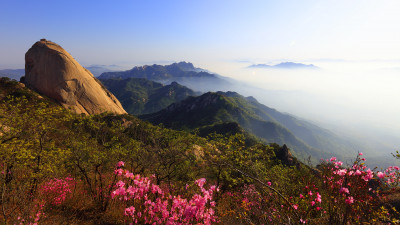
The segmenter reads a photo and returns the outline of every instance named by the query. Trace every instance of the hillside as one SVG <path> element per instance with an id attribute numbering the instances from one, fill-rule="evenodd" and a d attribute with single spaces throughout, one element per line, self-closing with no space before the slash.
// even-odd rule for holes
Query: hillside
<path id="1" fill-rule="evenodd" d="M 248 147 L 243 144 L 241 135 L 229 137 L 219 137 L 209 140 L 184 132 L 176 131 L 152 125 L 129 115 L 102 114 L 98 115 L 78 115 L 62 107 L 58 103 L 27 88 L 23 84 L 4 78 L 0 78 L 0 164 L 2 171 L 8 171 L 0 176 L 3 214 L 2 220 L 13 223 L 20 220 L 39 222 L 43 224 L 71 223 L 84 224 L 124 224 L 124 209 L 116 199 L 111 198 L 110 194 L 120 183 L 115 165 L 124 165 L 124 171 L 134 171 L 138 180 L 140 176 L 160 186 L 165 190 L 175 190 L 171 195 L 182 189 L 194 188 L 184 184 L 198 182 L 202 177 L 207 178 L 207 186 L 214 183 L 218 187 L 220 195 L 234 190 L 254 181 L 231 168 L 232 166 L 248 173 L 263 176 L 284 171 L 290 176 L 312 176 L 309 169 L 292 157 L 285 146 L 255 144 Z M 225 198 L 216 197 L 210 208 L 220 203 L 223 208 Z M 228 216 L 218 215 L 221 220 L 230 220 Z M 273 182 L 282 179 L 278 177 L 268 177 Z M 153 193 L 149 193 L 149 199 L 154 199 Z M 181 198 L 188 196 L 182 192 Z"/>
<path id="2" fill-rule="evenodd" d="M 289 129 L 275 118 L 279 116 L 283 117 L 285 115 L 271 109 L 275 114 L 269 115 L 265 109 L 269 109 L 264 105 L 264 109 L 261 104 L 251 97 L 246 98 L 234 92 L 220 92 L 214 93 L 210 92 L 198 97 L 190 97 L 182 102 L 173 104 L 165 109 L 155 113 L 140 116 L 141 119 L 147 120 L 155 124 L 161 123 L 165 126 L 175 129 L 192 130 L 198 129 L 203 130 L 204 127 L 211 126 L 228 122 L 236 122 L 248 132 L 253 134 L 269 143 L 287 144 L 298 156 L 305 157 L 311 155 L 317 159 L 332 154 L 329 152 L 319 150 L 313 147 L 296 135 Z M 297 121 L 292 117 L 288 117 L 299 124 L 298 126 L 302 125 L 298 119 Z M 305 127 L 304 129 L 310 133 L 313 133 Z M 292 125 L 288 121 L 287 124 Z"/>
<path id="3" fill-rule="evenodd" d="M 175 82 L 168 85 L 164 85 L 160 83 L 141 78 L 127 78 L 125 79 L 102 79 L 100 80 L 106 88 L 116 96 L 121 103 L 124 109 L 129 113 L 135 115 L 146 114 L 156 112 L 164 108 L 173 103 L 178 102 L 190 96 L 195 96 L 199 94 L 190 89 Z"/>

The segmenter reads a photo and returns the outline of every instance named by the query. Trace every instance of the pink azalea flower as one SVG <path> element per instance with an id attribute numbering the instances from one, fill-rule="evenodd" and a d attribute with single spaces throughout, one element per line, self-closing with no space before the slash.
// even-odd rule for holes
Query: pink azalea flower
<path id="1" fill-rule="evenodd" d="M 378 171 L 377 176 L 382 179 L 385 177 L 385 174 L 381 172 L 379 172 Z"/>
<path id="2" fill-rule="evenodd" d="M 341 169 L 337 171 L 337 174 L 340 176 L 344 176 L 347 172 L 347 170 L 345 169 Z"/>
<path id="3" fill-rule="evenodd" d="M 322 202 L 321 196 L 322 197 L 318 192 L 316 193 L 317 197 L 315 200 L 320 203 Z"/>
<path id="4" fill-rule="evenodd" d="M 341 187 L 339 191 L 339 193 L 349 193 L 349 192 L 348 188 L 342 187 Z"/>
<path id="5" fill-rule="evenodd" d="M 203 187 L 203 186 L 206 181 L 206 179 L 205 178 L 201 178 L 195 181 L 195 182 L 199 187 Z"/>
<path id="6" fill-rule="evenodd" d="M 364 154 L 361 152 L 357 155 L 362 156 Z"/>
<path id="7" fill-rule="evenodd" d="M 127 208 L 126 208 L 124 213 L 127 217 L 128 216 L 134 217 L 135 207 L 131 206 Z"/>
<path id="8" fill-rule="evenodd" d="M 119 180 L 116 184 L 117 187 L 122 187 L 126 184 L 124 182 L 120 180 L 120 182 Z"/>
<path id="9" fill-rule="evenodd" d="M 124 162 L 123 161 L 119 161 L 117 164 L 117 167 L 121 167 L 124 166 Z"/>
<path id="10" fill-rule="evenodd" d="M 118 175 L 122 175 L 124 171 L 122 171 L 124 170 L 120 168 L 118 169 L 117 169 L 113 172 Z"/>
<path id="11" fill-rule="evenodd" d="M 354 203 L 354 200 L 352 196 L 348 197 L 345 201 L 347 204 L 351 204 Z"/>

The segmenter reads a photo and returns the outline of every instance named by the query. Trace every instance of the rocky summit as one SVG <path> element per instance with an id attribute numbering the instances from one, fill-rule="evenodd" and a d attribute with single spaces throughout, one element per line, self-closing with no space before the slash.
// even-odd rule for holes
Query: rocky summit
<path id="1" fill-rule="evenodd" d="M 92 75 L 92 73 L 83 67 L 65 50 L 59 45 L 45 39 L 41 39 L 30 48 L 25 55 L 25 74 L 24 83 L 30 88 L 57 101 L 65 107 L 77 113 L 92 114 L 98 114 L 104 112 L 109 112 L 117 114 L 122 114 L 126 113 L 122 106 L 115 96 L 102 86 L 100 82 Z"/>

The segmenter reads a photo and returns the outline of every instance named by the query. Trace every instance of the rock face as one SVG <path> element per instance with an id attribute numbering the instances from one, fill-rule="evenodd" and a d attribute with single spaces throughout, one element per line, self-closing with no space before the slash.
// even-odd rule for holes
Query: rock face
<path id="1" fill-rule="evenodd" d="M 25 76 L 24 83 L 30 88 L 57 101 L 65 107 L 77 113 L 92 114 L 98 114 L 104 112 L 109 112 L 117 114 L 125 114 L 126 112 L 116 97 L 103 87 L 99 81 L 95 79 L 91 72 L 81 66 L 70 54 L 57 44 L 42 38 L 32 46 L 25 55 Z"/>

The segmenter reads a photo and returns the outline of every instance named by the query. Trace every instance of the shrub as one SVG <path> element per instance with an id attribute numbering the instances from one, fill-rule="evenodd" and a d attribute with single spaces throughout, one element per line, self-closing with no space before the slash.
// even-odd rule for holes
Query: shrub
<path id="1" fill-rule="evenodd" d="M 127 206 L 124 211 L 124 215 L 129 217 L 133 223 L 146 224 L 188 224 L 193 223 L 210 224 L 217 219 L 214 211 L 215 203 L 212 199 L 213 194 L 217 190 L 216 186 L 211 186 L 208 190 L 204 186 L 206 180 L 202 178 L 195 181 L 196 187 L 187 185 L 186 190 L 188 193 L 193 192 L 192 198 L 185 198 L 179 195 L 177 196 L 170 194 L 168 189 L 163 189 L 158 185 L 154 184 L 152 178 L 142 176 L 138 174 L 135 175 L 127 170 L 122 169 L 124 162 L 118 162 L 115 172 L 121 179 L 116 183 L 116 188 L 112 193 L 112 197 L 123 201 Z"/>

